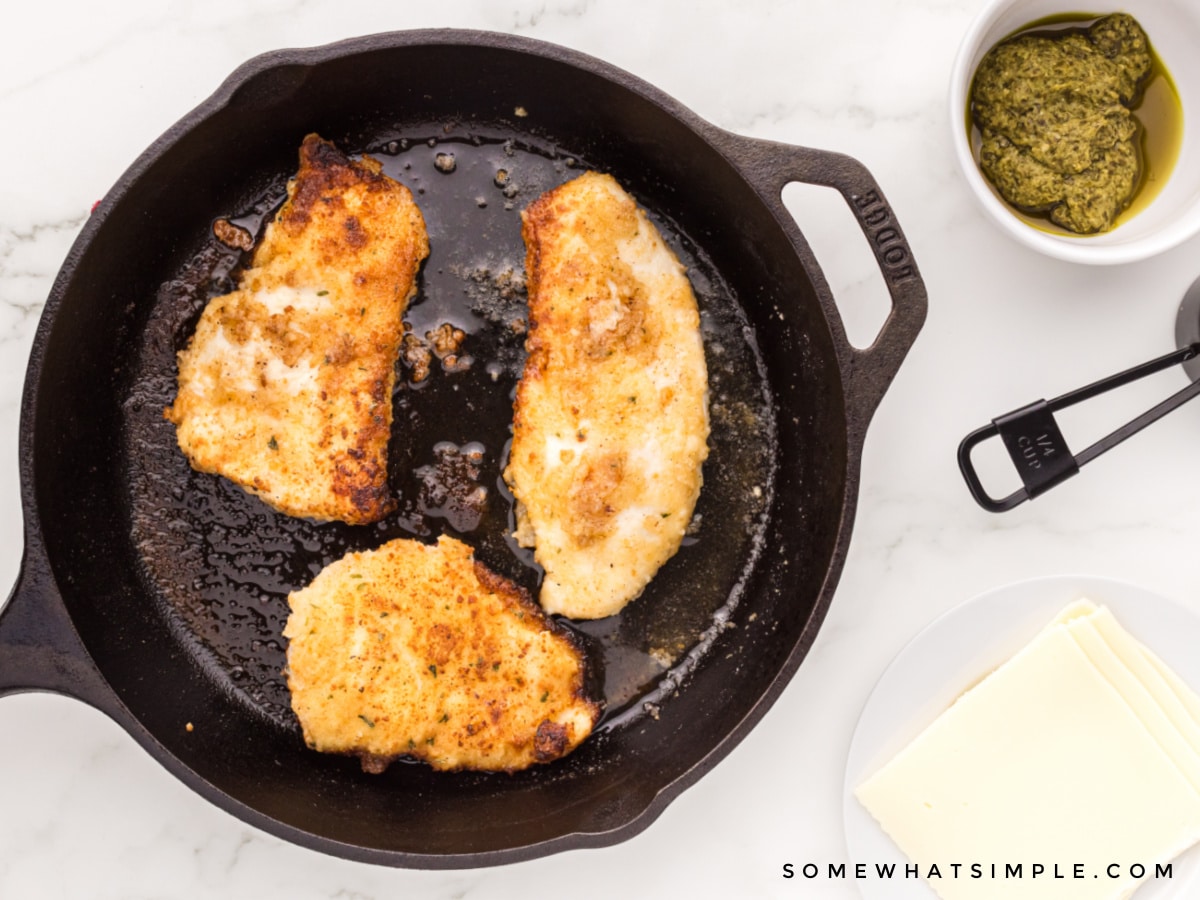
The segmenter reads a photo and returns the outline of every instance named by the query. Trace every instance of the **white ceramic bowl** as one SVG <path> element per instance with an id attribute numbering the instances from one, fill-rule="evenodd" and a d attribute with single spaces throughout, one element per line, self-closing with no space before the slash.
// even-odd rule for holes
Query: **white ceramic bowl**
<path id="1" fill-rule="evenodd" d="M 968 184 L 989 216 L 1007 233 L 1024 244 L 1055 258 L 1087 264 L 1119 264 L 1143 259 L 1173 247 L 1200 231 L 1200 0 L 1128 0 L 1124 4 L 1108 0 L 1093 4 L 1081 4 L 1076 0 L 988 0 L 966 34 L 954 64 L 949 93 L 949 118 L 956 158 Z M 981 59 L 996 42 L 1046 16 L 1085 12 L 1098 15 L 1121 11 L 1129 13 L 1144 27 L 1153 48 L 1175 84 L 1183 111 L 1183 134 L 1179 155 L 1166 183 L 1149 203 L 1135 214 L 1124 216 L 1112 230 L 1095 235 L 1079 236 L 1051 233 L 1030 225 L 1002 200 L 977 167 L 966 128 L 966 111 L 971 80 Z"/>

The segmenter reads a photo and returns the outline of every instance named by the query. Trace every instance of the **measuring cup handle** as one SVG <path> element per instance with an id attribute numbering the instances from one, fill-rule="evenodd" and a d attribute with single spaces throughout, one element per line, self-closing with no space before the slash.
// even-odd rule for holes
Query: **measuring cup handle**
<path id="1" fill-rule="evenodd" d="M 1048 401 L 1039 400 L 997 418 L 967 435 L 958 446 L 958 464 L 971 495 L 983 509 L 995 513 L 1004 512 L 1051 489 L 1078 472 L 1080 468 L 1162 417 L 1200 394 L 1200 381 L 1195 381 L 1076 455 L 1072 454 L 1054 416 L 1056 412 L 1175 365 L 1186 364 L 1200 356 L 1200 343 L 1193 343 L 1179 350 L 1124 371 Z M 1003 498 L 992 497 L 984 488 L 972 460 L 972 452 L 981 442 L 1000 436 L 1024 486 Z"/>

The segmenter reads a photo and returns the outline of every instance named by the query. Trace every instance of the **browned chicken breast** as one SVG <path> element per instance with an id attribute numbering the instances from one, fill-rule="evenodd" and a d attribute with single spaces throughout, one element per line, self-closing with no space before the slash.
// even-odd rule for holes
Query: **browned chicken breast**
<path id="1" fill-rule="evenodd" d="M 377 521 L 395 505 L 387 486 L 386 452 L 392 418 L 392 391 L 406 305 L 415 292 L 418 267 L 429 251 L 424 221 L 408 189 L 383 174 L 375 159 L 354 161 L 315 135 L 307 136 L 300 150 L 300 169 L 288 188 L 288 199 L 262 239 L 235 292 L 210 301 L 187 348 L 179 354 L 179 390 L 165 416 L 176 425 L 179 445 L 195 469 L 223 475 L 286 514 L 355 524 Z"/>
<path id="2" fill-rule="evenodd" d="M 398 538 L 371 552 L 352 553 L 324 569 L 309 586 L 289 596 L 292 611 L 283 635 L 288 638 L 288 679 L 293 705 L 308 744 L 318 751 L 359 755 L 368 771 L 380 771 L 395 757 L 408 755 L 425 761 L 437 769 L 516 770 L 556 759 L 573 750 L 592 730 L 601 708 L 586 696 L 584 654 L 571 635 L 548 619 L 526 593 L 474 560 L 470 547 L 444 536 L 435 546 Z"/>
<path id="3" fill-rule="evenodd" d="M 640 594 L 657 571 L 679 549 L 703 483 L 701 469 L 708 452 L 707 376 L 697 303 L 683 268 L 636 202 L 609 176 L 590 172 L 541 196 L 523 214 L 529 308 L 528 356 L 516 394 L 510 461 L 504 475 L 517 501 L 517 541 L 532 548 L 545 573 L 539 601 L 548 612 L 589 619 L 612 615 Z"/>

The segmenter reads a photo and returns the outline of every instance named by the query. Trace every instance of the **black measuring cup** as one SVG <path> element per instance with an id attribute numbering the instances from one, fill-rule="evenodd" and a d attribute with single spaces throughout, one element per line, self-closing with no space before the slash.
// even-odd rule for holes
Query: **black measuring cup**
<path id="1" fill-rule="evenodd" d="M 1200 394 L 1200 278 L 1186 292 L 1177 315 L 1175 331 L 1177 350 L 1050 400 L 1038 400 L 1000 416 L 966 436 L 958 447 L 958 464 L 971 495 L 982 508 L 990 512 L 1005 512 L 1045 492 L 1078 473 L 1081 467 Z M 1054 416 L 1056 412 L 1176 365 L 1182 365 L 1191 382 L 1187 386 L 1077 454 L 1072 453 Z M 1001 498 L 992 497 L 984 488 L 972 460 L 972 452 L 979 444 L 996 437 L 1000 438 L 1022 481 L 1022 487 Z"/>

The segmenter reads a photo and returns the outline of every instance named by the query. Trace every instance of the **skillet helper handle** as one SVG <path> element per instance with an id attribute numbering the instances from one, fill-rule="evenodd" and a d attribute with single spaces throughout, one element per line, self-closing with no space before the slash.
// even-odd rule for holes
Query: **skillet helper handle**
<path id="1" fill-rule="evenodd" d="M 108 688 L 78 635 L 64 605 L 47 562 L 39 546 L 30 547 L 28 541 L 17 582 L 4 606 L 0 608 L 0 696 L 31 691 L 50 691 L 69 695 L 104 709 Z"/>
<path id="2" fill-rule="evenodd" d="M 1055 412 L 1173 366 L 1187 362 L 1200 354 L 1200 344 L 1194 344 L 1051 400 L 1039 400 L 997 418 L 966 436 L 958 448 L 958 463 L 971 495 L 984 510 L 997 513 L 1004 512 L 1049 490 L 1077 473 L 1081 467 L 1175 409 L 1200 394 L 1200 381 L 1194 382 L 1076 455 L 1072 454 L 1054 417 Z M 1022 480 L 1023 487 L 1002 498 L 991 497 L 983 486 L 971 458 L 972 450 L 981 443 L 998 435 L 1001 439 Z"/>
<path id="3" fill-rule="evenodd" d="M 863 428 L 878 405 L 923 326 L 927 312 L 927 291 L 908 243 L 892 209 L 870 172 L 857 160 L 843 154 L 730 134 L 732 155 L 779 215 L 794 243 L 804 243 L 792 217 L 782 202 L 781 192 L 788 183 L 798 182 L 833 188 L 840 193 L 862 231 L 886 284 L 893 308 L 870 346 L 859 350 L 850 343 L 835 309 L 831 321 L 848 383 L 848 402 L 861 405 Z"/>

